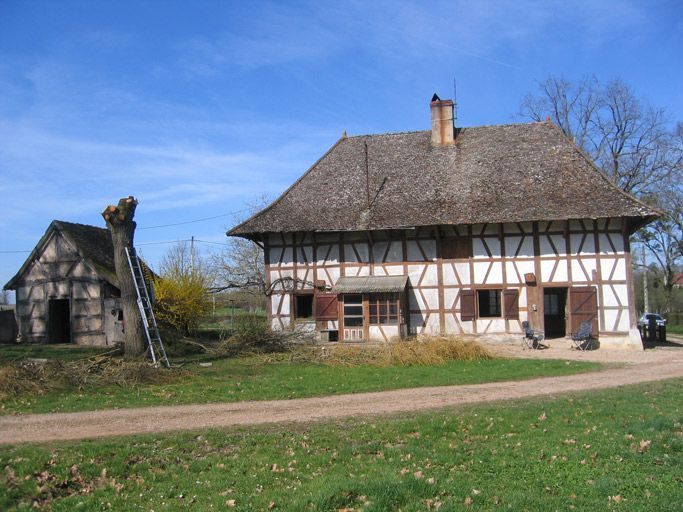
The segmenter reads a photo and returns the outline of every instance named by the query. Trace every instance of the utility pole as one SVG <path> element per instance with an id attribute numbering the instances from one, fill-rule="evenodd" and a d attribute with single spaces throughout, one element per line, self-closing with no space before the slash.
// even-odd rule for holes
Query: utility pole
<path id="1" fill-rule="evenodd" d="M 191 239 L 191 270 L 194 275 L 195 267 L 195 255 L 194 240 L 194 236 L 192 236 Z"/>
<path id="2" fill-rule="evenodd" d="M 649 297 L 648 282 L 647 271 L 648 273 L 648 268 L 646 264 L 645 249 L 644 247 L 641 247 L 641 253 L 643 269 L 643 283 L 644 305 L 644 313 L 650 312 Z"/>

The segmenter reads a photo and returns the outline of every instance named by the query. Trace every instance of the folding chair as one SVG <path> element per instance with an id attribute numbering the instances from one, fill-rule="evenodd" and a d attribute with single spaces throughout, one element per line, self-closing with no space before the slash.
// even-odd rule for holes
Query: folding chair
<path id="1" fill-rule="evenodd" d="M 523 342 L 523 349 L 538 349 L 545 348 L 547 347 L 540 342 L 544 339 L 544 331 L 537 331 L 532 329 L 528 321 L 522 321 L 522 327 L 524 331 Z"/>
<path id="2" fill-rule="evenodd" d="M 584 351 L 590 348 L 592 339 L 593 338 L 592 333 L 592 321 L 583 321 L 580 325 L 579 329 L 576 333 L 572 333 L 571 336 L 573 344 L 573 348 Z"/>

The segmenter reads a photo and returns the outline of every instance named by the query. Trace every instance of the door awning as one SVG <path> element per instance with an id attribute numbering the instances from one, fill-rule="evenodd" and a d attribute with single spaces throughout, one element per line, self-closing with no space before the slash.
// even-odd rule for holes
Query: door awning
<path id="1" fill-rule="evenodd" d="M 407 286 L 408 276 L 400 275 L 402 276 L 373 276 L 351 277 L 340 277 L 332 289 L 332 293 L 392 293 L 403 292 Z"/>

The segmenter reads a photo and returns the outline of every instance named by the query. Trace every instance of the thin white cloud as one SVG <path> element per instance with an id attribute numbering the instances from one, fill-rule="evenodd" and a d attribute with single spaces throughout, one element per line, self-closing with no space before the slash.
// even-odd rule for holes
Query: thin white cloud
<path id="1" fill-rule="evenodd" d="M 443 0 L 427 4 L 414 0 L 390 0 L 371 2 L 358 0 L 341 4 L 334 2 L 309 2 L 295 6 L 275 3 L 241 22 L 239 30 L 215 39 L 194 38 L 181 45 L 179 63 L 188 72 L 206 76 L 215 76 L 229 71 L 238 66 L 246 69 L 328 59 L 338 57 L 353 59 L 355 51 L 381 55 L 395 61 L 394 65 L 404 65 L 412 59 L 464 58 L 481 60 L 499 66 L 522 69 L 519 63 L 494 57 L 500 50 L 513 49 L 518 50 L 538 44 L 566 44 L 556 37 L 571 37 L 574 43 L 594 46 L 636 27 L 641 32 L 653 29 L 646 5 L 632 1 L 615 0 L 595 1 L 567 1 L 521 0 L 514 2 L 499 0 L 462 1 Z"/>

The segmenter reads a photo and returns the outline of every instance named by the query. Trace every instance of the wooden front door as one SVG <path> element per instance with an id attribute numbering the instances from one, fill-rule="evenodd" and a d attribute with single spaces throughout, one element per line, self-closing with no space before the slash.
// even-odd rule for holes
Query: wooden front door
<path id="1" fill-rule="evenodd" d="M 573 287 L 569 288 L 570 318 L 571 332 L 577 332 L 580 326 L 583 321 L 591 321 L 593 325 L 593 334 L 597 336 L 598 330 L 597 307 L 597 291 L 595 287 L 591 286 Z"/>

